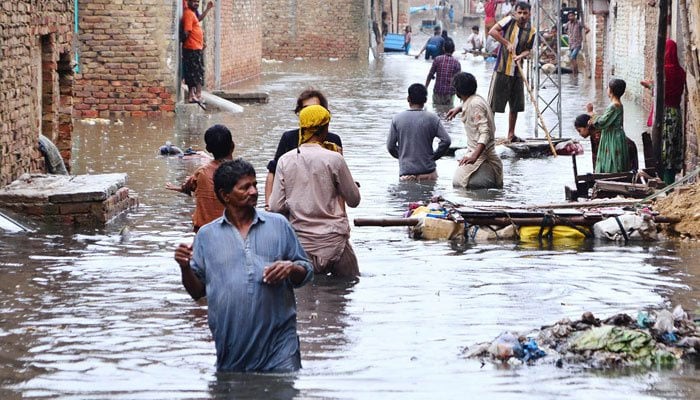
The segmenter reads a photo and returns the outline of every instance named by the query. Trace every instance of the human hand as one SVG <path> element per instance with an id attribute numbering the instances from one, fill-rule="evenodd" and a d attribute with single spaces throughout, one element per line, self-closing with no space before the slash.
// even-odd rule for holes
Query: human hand
<path id="1" fill-rule="evenodd" d="M 509 42 L 508 43 L 507 48 L 508 52 L 515 54 L 516 48 L 514 44 Z"/>
<path id="2" fill-rule="evenodd" d="M 586 104 L 586 110 L 589 114 L 593 112 L 594 108 L 593 104 L 589 102 L 589 103 Z"/>
<path id="3" fill-rule="evenodd" d="M 214 5 L 213 1 L 209 1 L 206 7 L 207 10 L 211 9 Z"/>
<path id="4" fill-rule="evenodd" d="M 175 251 L 175 255 L 174 257 L 176 261 L 177 261 L 181 268 L 190 268 L 190 261 L 193 253 L 192 249 L 192 245 L 190 244 L 181 243 Z"/>
<path id="5" fill-rule="evenodd" d="M 471 164 L 475 163 L 476 159 L 476 157 L 472 154 L 473 155 L 465 156 L 459 160 L 459 166 L 462 166 L 467 164 Z"/>
<path id="6" fill-rule="evenodd" d="M 175 185 L 169 182 L 167 182 L 165 186 L 166 189 L 168 190 L 179 191 L 177 192 L 181 191 L 181 187 L 177 185 Z"/>
<path id="7" fill-rule="evenodd" d="M 264 268 L 263 273 L 263 282 L 270 285 L 274 285 L 278 284 L 289 277 L 295 267 L 291 261 L 275 261 L 274 263 Z"/>
<path id="8" fill-rule="evenodd" d="M 455 107 L 451 109 L 446 113 L 446 118 L 448 121 L 453 119 L 456 115 L 458 115 L 461 110 L 461 107 Z"/>

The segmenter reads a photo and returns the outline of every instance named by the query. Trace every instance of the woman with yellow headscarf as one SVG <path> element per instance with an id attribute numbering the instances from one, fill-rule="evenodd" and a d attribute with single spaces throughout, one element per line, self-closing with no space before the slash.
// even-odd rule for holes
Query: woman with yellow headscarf
<path id="1" fill-rule="evenodd" d="M 304 108 L 299 115 L 299 144 L 296 152 L 290 150 L 278 160 L 269 206 L 271 211 L 285 213 L 296 232 L 303 247 L 313 264 L 315 273 L 347 277 L 359 276 L 358 262 L 349 240 L 350 228 L 344 204 L 356 208 L 360 201 L 360 192 L 343 157 L 335 144 L 326 141 L 331 115 L 323 106 L 314 105 Z"/>

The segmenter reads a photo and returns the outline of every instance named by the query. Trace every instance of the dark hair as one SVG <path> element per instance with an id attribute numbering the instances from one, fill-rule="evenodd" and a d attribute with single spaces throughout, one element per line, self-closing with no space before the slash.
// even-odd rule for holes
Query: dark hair
<path id="1" fill-rule="evenodd" d="M 531 5 L 528 3 L 524 1 L 519 1 L 515 6 L 515 10 L 521 9 L 526 10 L 531 10 Z"/>
<path id="2" fill-rule="evenodd" d="M 214 189 L 217 197 L 222 204 L 225 202 L 219 192 L 230 193 L 240 179 L 245 176 L 255 176 L 256 174 L 252 164 L 240 158 L 223 162 L 217 169 L 214 174 Z"/>
<path id="3" fill-rule="evenodd" d="M 444 53 L 452 54 L 455 50 L 455 45 L 453 40 L 448 38 L 448 39 L 445 40 L 443 45 Z"/>
<path id="4" fill-rule="evenodd" d="M 626 83 L 623 79 L 614 78 L 609 81 L 608 86 L 610 89 L 612 94 L 618 98 L 623 97 L 621 96 L 625 93 L 626 87 Z"/>
<path id="5" fill-rule="evenodd" d="M 306 89 L 298 96 L 295 110 L 294 111 L 297 115 L 303 108 L 303 102 L 311 98 L 315 97 L 319 99 L 320 105 L 327 109 L 328 109 L 328 102 L 326 98 L 320 91 L 313 89 Z"/>
<path id="6" fill-rule="evenodd" d="M 408 98 L 410 103 L 413 104 L 424 105 L 427 101 L 427 91 L 426 87 L 422 84 L 418 83 L 415 83 L 408 87 Z"/>
<path id="7" fill-rule="evenodd" d="M 230 130 L 225 125 L 216 124 L 207 129 L 204 136 L 204 140 L 206 144 L 206 149 L 213 155 L 215 159 L 220 159 L 229 155 L 235 147 Z"/>
<path id="8" fill-rule="evenodd" d="M 449 38 L 447 30 L 443 30 L 441 34 L 441 35 L 444 39 L 448 39 Z"/>
<path id="9" fill-rule="evenodd" d="M 592 117 L 588 114 L 580 114 L 575 118 L 574 123 L 574 127 L 577 128 L 586 128 L 588 127 L 588 123 L 591 118 Z"/>
<path id="10" fill-rule="evenodd" d="M 479 31 L 479 29 L 480 29 L 478 25 L 475 25 L 470 28 L 473 30 Z"/>
<path id="11" fill-rule="evenodd" d="M 465 72 L 460 72 L 455 75 L 452 79 L 452 85 L 455 89 L 456 93 L 459 97 L 463 96 L 465 97 L 469 97 L 475 94 L 477 89 L 477 82 L 475 76 L 469 73 Z"/>
<path id="12" fill-rule="evenodd" d="M 442 30 L 440 26 L 435 26 L 434 29 L 434 33 L 437 33 L 441 31 Z"/>

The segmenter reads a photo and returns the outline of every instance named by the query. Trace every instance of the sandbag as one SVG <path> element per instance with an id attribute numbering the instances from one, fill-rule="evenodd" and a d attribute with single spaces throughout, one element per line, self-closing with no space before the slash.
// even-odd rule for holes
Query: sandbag
<path id="1" fill-rule="evenodd" d="M 639 215 L 631 212 L 615 217 L 611 217 L 597 223 L 593 227 L 594 237 L 606 239 L 613 241 L 629 240 L 644 241 L 654 241 L 658 239 L 657 229 L 656 225 L 649 215 Z"/>

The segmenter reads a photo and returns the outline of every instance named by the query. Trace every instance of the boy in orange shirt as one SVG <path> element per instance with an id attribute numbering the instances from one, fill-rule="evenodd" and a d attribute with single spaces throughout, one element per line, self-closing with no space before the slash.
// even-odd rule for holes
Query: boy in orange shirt
<path id="1" fill-rule="evenodd" d="M 199 103 L 201 100 L 201 92 L 204 75 L 203 50 L 205 48 L 204 37 L 200 22 L 204 19 L 213 6 L 212 0 L 207 5 L 205 11 L 200 15 L 198 11 L 199 5 L 199 0 L 187 0 L 187 7 L 184 9 L 182 19 L 182 27 L 184 36 L 184 40 L 182 44 L 182 52 L 184 76 L 184 80 L 188 87 L 188 102 L 193 103 Z"/>
<path id="2" fill-rule="evenodd" d="M 194 192 L 195 202 L 195 210 L 192 216 L 193 229 L 195 233 L 204 225 L 223 215 L 224 206 L 218 199 L 214 190 L 213 176 L 220 164 L 227 160 L 231 160 L 235 145 L 230 131 L 227 127 L 217 124 L 209 128 L 205 133 L 204 138 L 206 145 L 206 150 L 214 156 L 214 160 L 198 168 L 192 176 L 187 177 L 186 181 L 181 186 L 166 183 L 166 189 L 177 191 L 190 195 Z"/>

